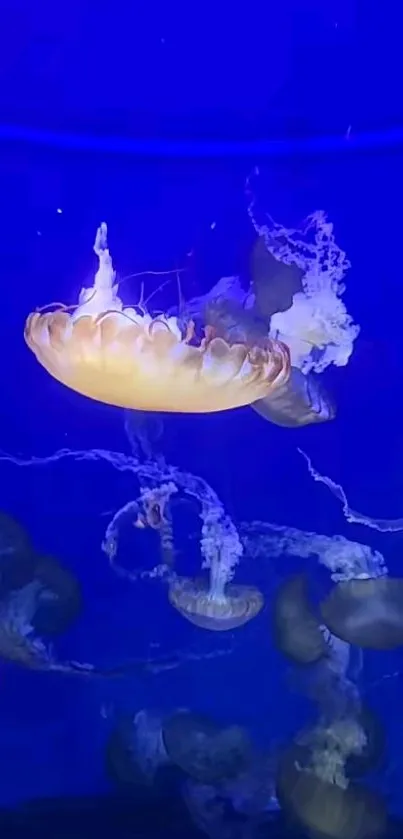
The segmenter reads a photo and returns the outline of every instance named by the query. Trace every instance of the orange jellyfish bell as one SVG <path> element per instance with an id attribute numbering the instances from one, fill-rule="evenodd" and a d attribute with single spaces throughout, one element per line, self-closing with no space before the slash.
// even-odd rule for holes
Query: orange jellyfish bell
<path id="1" fill-rule="evenodd" d="M 104 223 L 98 228 L 94 249 L 100 261 L 93 288 L 81 290 L 78 306 L 70 312 L 61 306 L 50 312 L 36 312 L 29 315 L 25 328 L 25 340 L 37 359 L 53 377 L 71 389 L 98 401 L 124 408 L 159 412 L 205 413 L 225 410 L 249 404 L 263 398 L 287 380 L 290 372 L 290 360 L 287 345 L 268 338 L 264 347 L 251 347 L 241 343 L 230 344 L 210 331 L 200 343 L 195 341 L 192 321 L 182 330 L 176 317 L 155 317 L 131 307 L 124 307 L 118 296 L 111 257 L 107 245 L 107 227 Z"/>

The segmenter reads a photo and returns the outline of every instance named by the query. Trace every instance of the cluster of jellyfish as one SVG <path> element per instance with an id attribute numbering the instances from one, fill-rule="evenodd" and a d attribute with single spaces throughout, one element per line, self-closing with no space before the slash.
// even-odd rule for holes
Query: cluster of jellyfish
<path id="1" fill-rule="evenodd" d="M 290 429 L 333 420 L 337 411 L 320 378 L 329 365 L 346 366 L 359 331 L 342 300 L 349 261 L 335 241 L 333 226 L 322 212 L 313 213 L 299 229 L 287 229 L 259 210 L 249 188 L 248 212 L 256 232 L 247 289 L 237 277 L 222 278 L 209 292 L 158 315 L 141 306 L 125 306 L 120 297 L 104 222 L 97 230 L 94 249 L 99 264 L 92 287 L 81 290 L 78 305 L 38 310 L 27 317 L 25 342 L 47 372 L 64 385 L 89 398 L 126 410 L 126 429 L 131 445 L 131 454 L 101 450 L 79 451 L 62 450 L 46 458 L 23 459 L 6 457 L 17 465 L 33 465 L 69 457 L 83 461 L 105 460 L 116 470 L 132 472 L 140 490 L 110 520 L 101 546 L 113 570 L 126 579 L 153 578 L 165 586 L 169 604 L 202 631 L 227 632 L 254 620 L 264 605 L 263 593 L 254 585 L 238 585 L 233 580 L 241 556 L 317 558 L 330 572 L 332 590 L 318 605 L 311 601 L 306 575 L 294 575 L 278 588 L 271 615 L 275 647 L 298 668 L 307 670 L 310 695 L 317 707 L 317 723 L 299 732 L 277 757 L 260 751 L 241 727 L 226 727 L 183 708 L 164 714 L 143 709 L 119 722 L 108 743 L 108 765 L 113 776 L 121 783 L 155 785 L 161 772 L 174 771 L 195 824 L 211 837 L 250 836 L 256 826 L 280 809 L 312 838 L 361 839 L 383 835 L 387 822 L 385 803 L 361 779 L 383 758 L 384 740 L 381 724 L 364 704 L 348 670 L 351 644 L 361 649 L 391 650 L 403 644 L 402 581 L 389 577 L 382 554 L 339 536 L 323 536 L 265 522 L 234 523 L 215 492 L 203 478 L 179 470 L 154 449 L 144 430 L 147 416 L 165 412 L 188 414 L 226 411 L 249 405 L 266 421 Z M 183 576 L 177 570 L 171 507 L 178 496 L 192 498 L 201 519 L 202 574 L 196 578 Z M 157 532 L 160 562 L 151 570 L 129 571 L 119 563 L 120 536 L 126 522 Z M 342 504 L 346 519 L 385 531 L 403 529 L 403 522 L 375 520 L 350 510 L 343 488 L 316 471 L 305 454 L 312 479 L 323 482 Z M 23 584 L 10 586 L 6 609 L 10 614 L 22 592 L 31 594 L 31 649 L 38 599 L 45 583 L 32 568 Z M 54 658 L 51 666 L 69 672 L 92 673 L 93 667 L 73 662 L 58 665 Z"/>

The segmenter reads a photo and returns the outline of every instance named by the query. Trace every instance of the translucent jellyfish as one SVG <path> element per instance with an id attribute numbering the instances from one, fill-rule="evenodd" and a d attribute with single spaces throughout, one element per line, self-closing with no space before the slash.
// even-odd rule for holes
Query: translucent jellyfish
<path id="1" fill-rule="evenodd" d="M 117 294 L 117 284 L 107 243 L 107 227 L 104 223 L 98 229 L 94 249 L 100 261 L 93 288 L 81 290 L 79 304 L 70 313 L 66 307 L 58 306 L 53 311 L 30 313 L 25 328 L 26 342 L 39 361 L 52 376 L 70 388 L 95 400 L 125 408 L 161 412 L 203 413 L 226 410 L 248 404 L 266 396 L 285 381 L 289 374 L 289 351 L 283 343 L 267 338 L 263 346 L 251 347 L 241 343 L 230 344 L 206 328 L 203 339 L 198 340 L 192 320 L 182 325 L 176 317 L 152 316 L 139 307 L 125 307 Z"/>
<path id="2" fill-rule="evenodd" d="M 279 651 L 298 664 L 311 664 L 320 660 L 328 655 L 328 649 L 319 623 L 309 602 L 307 590 L 307 580 L 303 574 L 291 577 L 282 584 L 276 594 L 273 612 L 273 626 L 275 642 Z"/>
<path id="3" fill-rule="evenodd" d="M 294 268 L 289 274 L 279 268 L 278 272 L 285 280 L 281 307 L 275 305 L 281 294 L 281 286 L 274 271 L 273 292 L 265 288 L 264 275 L 261 266 L 263 250 L 259 249 L 256 261 L 255 276 L 256 295 L 261 307 L 267 306 L 267 312 L 270 316 L 270 335 L 285 342 L 290 348 L 292 366 L 296 367 L 306 374 L 312 370 L 320 373 L 330 365 L 345 366 L 350 358 L 359 329 L 354 323 L 341 298 L 345 290 L 344 277 L 351 264 L 344 253 L 336 243 L 332 226 L 323 211 L 317 211 L 307 217 L 299 229 L 290 229 L 275 222 L 269 214 L 260 212 L 251 189 L 251 179 L 247 181 L 247 192 L 249 201 L 248 212 L 256 231 L 274 260 Z"/>
<path id="4" fill-rule="evenodd" d="M 12 592 L 0 601 L 0 657 L 14 662 L 30 669 L 43 670 L 52 669 L 53 660 L 51 655 L 43 641 L 35 633 L 33 623 L 38 606 L 38 601 L 43 589 L 40 581 L 36 580 Z"/>
<path id="5" fill-rule="evenodd" d="M 184 473 L 168 465 L 163 458 L 142 463 L 130 459 L 131 467 L 139 476 L 142 486 L 139 498 L 123 506 L 114 516 L 108 525 L 102 547 L 107 554 L 112 568 L 120 575 L 134 582 L 139 579 L 162 579 L 168 583 L 168 595 L 170 603 L 184 617 L 201 628 L 219 631 L 231 630 L 246 623 L 258 614 L 263 605 L 263 596 L 259 590 L 251 586 L 235 585 L 231 582 L 243 551 L 235 525 L 226 513 L 220 500 L 208 484 L 202 479 L 189 473 Z M 209 579 L 190 578 L 178 575 L 175 569 L 175 547 L 170 507 L 172 499 L 178 497 L 181 490 L 181 503 L 184 496 L 196 503 L 202 523 L 201 540 L 202 568 L 209 570 Z M 127 571 L 116 563 L 119 540 L 120 528 L 126 520 L 140 528 L 149 527 L 158 532 L 160 539 L 160 562 L 149 570 Z"/>
<path id="6" fill-rule="evenodd" d="M 251 743 L 244 730 L 238 726 L 223 728 L 209 718 L 182 709 L 167 717 L 163 724 L 163 742 L 167 753 L 171 761 L 193 779 L 204 784 L 217 784 L 236 777 L 249 765 L 252 756 Z"/>
<path id="7" fill-rule="evenodd" d="M 107 769 L 113 780 L 119 784 L 128 785 L 153 785 L 160 770 L 168 765 L 170 761 L 166 752 L 162 737 L 163 716 L 155 712 L 144 709 L 132 716 L 128 715 L 122 716 L 113 730 L 108 741 L 106 752 Z"/>
<path id="8" fill-rule="evenodd" d="M 332 420 L 336 415 L 335 405 L 313 374 L 305 375 L 292 365 L 289 380 L 267 397 L 254 402 L 251 407 L 263 418 L 279 426 L 286 427 L 300 427 L 315 423 L 320 423 Z"/>
<path id="9" fill-rule="evenodd" d="M 202 579 L 193 579 L 185 577 L 177 577 L 172 580 L 169 587 L 169 601 L 186 618 L 199 627 L 217 631 L 227 631 L 240 626 L 254 618 L 262 608 L 264 602 L 263 595 L 256 587 L 235 585 L 230 582 L 234 574 L 234 570 L 242 553 L 242 546 L 234 526 L 228 517 L 222 515 L 222 507 L 212 507 L 202 513 L 203 520 L 201 550 L 204 560 L 203 567 L 208 568 L 210 573 L 208 583 Z"/>
<path id="10" fill-rule="evenodd" d="M 349 782 L 345 770 L 346 758 L 352 754 L 360 755 L 366 744 L 366 736 L 364 730 L 355 717 L 351 716 L 337 717 L 330 722 L 322 721 L 316 726 L 298 735 L 297 740 L 298 744 L 309 747 L 311 754 L 311 768 L 321 779 L 334 783 L 343 788 L 347 788 Z"/>
<path id="11" fill-rule="evenodd" d="M 321 605 L 321 612 L 323 620 L 333 633 L 349 643 L 365 648 L 380 650 L 393 649 L 403 645 L 403 580 L 384 577 L 361 579 L 352 579 L 338 583 L 327 598 Z"/>
<path id="12" fill-rule="evenodd" d="M 379 839 L 386 829 L 387 819 L 383 801 L 374 793 L 357 784 L 346 783 L 339 754 L 335 751 L 329 750 L 318 751 L 314 757 L 309 749 L 294 745 L 285 752 L 280 760 L 277 778 L 277 790 L 281 806 L 290 817 L 305 828 L 312 839 Z"/>
<path id="13" fill-rule="evenodd" d="M 205 580 L 179 577 L 171 582 L 169 588 L 169 601 L 180 613 L 185 618 L 200 628 L 216 631 L 228 631 L 241 626 L 253 619 L 260 611 L 263 606 L 264 601 L 262 593 L 254 586 L 227 585 L 223 588 L 207 584 Z"/>
<path id="14" fill-rule="evenodd" d="M 251 346 L 258 345 L 263 346 L 269 332 L 270 318 L 265 312 L 260 312 L 257 307 L 255 294 L 248 298 L 247 293 L 243 291 L 237 277 L 222 278 L 206 295 L 190 301 L 186 304 L 195 319 L 207 324 L 209 329 L 217 336 L 228 342 L 240 342 Z M 335 407 L 314 375 L 304 375 L 295 367 L 291 367 L 290 374 L 286 381 L 274 389 L 264 398 L 258 400 L 251 405 L 261 416 L 275 424 L 286 427 L 296 427 L 331 420 L 335 415 Z M 271 271 L 272 265 L 270 253 L 266 252 L 269 262 L 265 275 L 265 286 L 271 287 L 272 281 Z M 283 303 L 280 286 L 276 285 L 271 302 L 274 306 L 274 299 L 277 295 L 276 305 L 280 310 Z M 284 270 L 289 271 L 291 267 L 284 265 Z"/>
<path id="15" fill-rule="evenodd" d="M 317 725 L 300 733 L 296 739 L 299 745 L 307 746 L 311 750 L 314 761 L 330 766 L 329 753 L 333 753 L 333 764 L 338 766 L 338 784 L 347 787 L 350 780 L 364 775 L 373 770 L 381 763 L 385 750 L 385 731 L 380 721 L 371 709 L 361 703 L 344 710 L 330 719 L 326 716 L 322 716 Z"/>
<path id="16" fill-rule="evenodd" d="M 260 232 L 253 249 L 251 261 L 251 295 L 248 300 L 249 310 L 255 312 L 255 318 L 266 324 L 267 331 L 270 331 L 273 317 L 289 310 L 292 306 L 294 296 L 303 292 L 303 270 L 295 263 L 289 263 L 275 257 L 270 250 L 272 240 Z M 334 418 L 336 411 L 334 403 L 329 397 L 316 377 L 305 370 L 303 374 L 293 363 L 289 380 L 267 397 L 254 403 L 252 407 L 264 418 L 280 426 L 293 427 L 328 421 Z"/>

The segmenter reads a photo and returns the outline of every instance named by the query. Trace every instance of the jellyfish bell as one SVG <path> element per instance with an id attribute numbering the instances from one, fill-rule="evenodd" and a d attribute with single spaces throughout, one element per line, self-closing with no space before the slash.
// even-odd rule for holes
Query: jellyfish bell
<path id="1" fill-rule="evenodd" d="M 251 744 L 244 730 L 238 726 L 231 726 L 223 729 L 214 721 L 207 717 L 184 710 L 179 710 L 164 720 L 162 732 L 164 747 L 170 760 L 191 778 L 204 784 L 217 784 L 236 777 L 249 765 L 251 757 Z"/>
<path id="2" fill-rule="evenodd" d="M 204 297 L 190 301 L 190 311 L 209 325 L 217 336 L 230 343 L 241 343 L 251 346 L 264 346 L 269 332 L 270 316 L 274 305 L 280 310 L 285 306 L 280 287 L 275 286 L 272 292 L 270 310 L 258 308 L 257 297 L 253 295 L 254 304 L 246 308 L 247 297 L 239 285 L 238 278 L 222 278 Z M 279 386 L 271 390 L 268 395 L 252 403 L 251 407 L 261 416 L 272 423 L 284 427 L 299 427 L 315 423 L 325 422 L 334 418 L 336 412 L 334 404 L 313 374 L 304 374 L 296 367 L 291 367 L 289 377 Z M 267 286 L 271 288 L 271 277 L 269 272 L 265 277 Z M 284 272 L 292 271 L 292 266 L 283 265 Z M 270 261 L 268 271 L 272 267 Z M 268 254 L 269 259 L 273 258 Z"/>
<path id="3" fill-rule="evenodd" d="M 308 599 L 306 578 L 302 573 L 292 577 L 284 582 L 279 588 L 276 594 L 273 612 L 273 625 L 275 641 L 277 649 L 297 664 L 308 665 L 319 661 L 327 656 L 327 645 L 318 621 Z"/>
<path id="4" fill-rule="evenodd" d="M 99 267 L 92 289 L 83 289 L 78 306 L 71 312 L 61 306 L 50 312 L 35 312 L 29 315 L 25 328 L 25 340 L 37 359 L 53 377 L 70 388 L 97 401 L 129 409 L 160 412 L 205 413 L 226 410 L 249 404 L 268 395 L 272 390 L 285 382 L 289 374 L 289 352 L 286 345 L 267 338 L 263 346 L 251 347 L 241 343 L 230 344 L 207 329 L 203 340 L 197 341 L 192 320 L 182 325 L 176 317 L 154 316 L 132 307 L 124 307 L 117 295 L 115 276 L 107 244 L 107 228 L 103 223 L 97 233 L 94 249 L 99 259 Z"/>
<path id="5" fill-rule="evenodd" d="M 393 649 L 403 645 L 403 580 L 384 576 L 375 578 L 352 579 L 337 583 L 327 598 L 321 605 L 322 618 L 333 634 L 350 643 L 363 648 L 378 650 Z"/>
<path id="6" fill-rule="evenodd" d="M 386 830 L 387 818 L 383 802 L 376 794 L 357 784 L 350 784 L 346 787 L 324 780 L 312 771 L 309 765 L 309 750 L 293 745 L 281 756 L 277 776 L 277 792 L 281 807 L 292 821 L 304 827 L 311 839 L 380 839 Z"/>
<path id="7" fill-rule="evenodd" d="M 292 428 L 330 421 L 336 416 L 335 405 L 313 374 L 305 375 L 295 367 L 291 367 L 290 376 L 286 382 L 266 397 L 255 402 L 250 406 L 263 418 L 279 426 Z"/>
<path id="8" fill-rule="evenodd" d="M 162 734 L 163 715 L 147 709 L 142 709 L 133 716 L 128 714 L 121 716 L 112 730 L 107 744 L 106 755 L 106 760 L 108 772 L 113 780 L 120 785 L 140 786 L 151 786 L 161 774 L 160 770 L 165 769 L 170 762 L 163 743 Z"/>
<path id="9" fill-rule="evenodd" d="M 252 586 L 228 584 L 222 594 L 216 596 L 206 581 L 201 578 L 176 577 L 171 581 L 168 594 L 171 605 L 178 610 L 181 615 L 192 623 L 200 628 L 216 631 L 229 631 L 241 626 L 253 619 L 262 609 L 264 602 L 263 596 L 259 590 Z"/>

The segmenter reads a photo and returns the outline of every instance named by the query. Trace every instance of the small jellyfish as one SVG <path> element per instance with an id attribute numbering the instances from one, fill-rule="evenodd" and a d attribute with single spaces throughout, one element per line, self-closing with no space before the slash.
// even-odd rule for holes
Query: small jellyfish
<path id="1" fill-rule="evenodd" d="M 338 583 L 321 605 L 321 613 L 324 622 L 334 634 L 347 642 L 363 648 L 378 650 L 393 649 L 403 645 L 403 580 L 385 576 L 376 578 L 352 579 Z"/>
<path id="2" fill-rule="evenodd" d="M 273 612 L 273 625 L 275 642 L 278 650 L 285 655 L 295 663 L 305 665 L 312 664 L 327 656 L 328 652 L 326 642 L 319 623 L 309 602 L 307 592 L 307 583 L 304 574 L 299 574 L 292 577 L 284 582 L 279 588 L 276 594 Z"/>
<path id="3" fill-rule="evenodd" d="M 201 552 L 203 559 L 202 567 L 209 570 L 209 582 L 199 578 L 175 577 L 170 581 L 168 593 L 170 602 L 183 616 L 199 627 L 215 631 L 226 631 L 241 626 L 255 617 L 260 611 L 264 602 L 263 594 L 254 586 L 235 585 L 231 582 L 237 565 L 243 553 L 243 547 L 232 521 L 225 513 L 218 500 L 210 501 L 204 504 L 201 514 L 202 522 Z"/>
<path id="4" fill-rule="evenodd" d="M 245 771 L 251 760 L 251 745 L 248 737 L 242 728 L 238 726 L 223 728 L 209 718 L 183 709 L 169 716 L 163 723 L 163 740 L 166 752 L 172 762 L 193 779 L 204 784 L 218 784 L 234 778 Z"/>
<path id="5" fill-rule="evenodd" d="M 168 765 L 169 761 L 162 738 L 162 729 L 163 719 L 161 715 L 155 712 L 144 709 L 133 715 L 122 715 L 112 731 L 109 738 L 106 751 L 106 761 L 108 773 L 115 782 L 120 785 L 139 786 L 152 786 L 155 781 L 160 770 Z"/>

